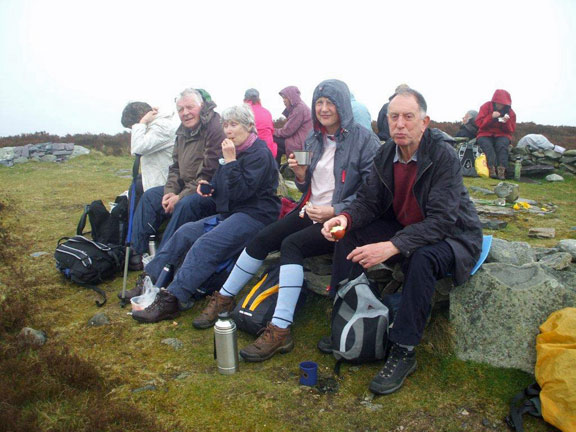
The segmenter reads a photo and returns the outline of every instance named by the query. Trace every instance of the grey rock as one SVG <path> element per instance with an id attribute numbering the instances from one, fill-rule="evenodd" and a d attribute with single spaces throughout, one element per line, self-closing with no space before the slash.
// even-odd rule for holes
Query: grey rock
<path id="1" fill-rule="evenodd" d="M 149 384 L 142 387 L 132 390 L 132 393 L 138 393 L 146 391 L 153 391 L 157 390 L 157 388 L 156 386 L 152 384 Z"/>
<path id="2" fill-rule="evenodd" d="M 516 265 L 521 265 L 536 262 L 536 255 L 534 250 L 530 247 L 528 243 L 522 242 L 509 242 L 505 240 L 494 238 L 492 242 L 491 248 L 486 260 L 486 262 L 495 262 Z"/>
<path id="3" fill-rule="evenodd" d="M 328 296 L 328 291 L 325 289 L 330 285 L 331 275 L 318 275 L 308 271 L 304 271 L 304 278 L 307 284 L 307 289 L 319 295 L 324 296 Z"/>
<path id="4" fill-rule="evenodd" d="M 572 256 L 572 261 L 576 261 L 576 240 L 574 239 L 562 239 L 564 240 L 560 240 L 556 247 L 561 251 L 567 252 L 571 254 Z"/>
<path id="5" fill-rule="evenodd" d="M 4 148 L 0 148 L 0 159 L 5 160 L 10 160 L 14 159 L 15 155 L 15 152 L 14 147 L 2 147 Z"/>
<path id="6" fill-rule="evenodd" d="M 88 323 L 89 326 L 96 327 L 110 324 L 110 321 L 108 317 L 105 313 L 98 313 L 89 320 Z"/>
<path id="7" fill-rule="evenodd" d="M 471 186 L 470 189 L 475 192 L 481 193 L 485 195 L 493 195 L 495 192 L 492 190 L 486 188 L 474 186 Z"/>
<path id="8" fill-rule="evenodd" d="M 555 238 L 555 229 L 553 228 L 530 228 L 528 234 L 529 237 L 540 238 Z"/>
<path id="9" fill-rule="evenodd" d="M 572 260 L 572 255 L 567 252 L 560 252 L 553 254 L 544 256 L 538 261 L 540 264 L 545 265 L 556 270 L 564 270 L 569 268 Z"/>
<path id="10" fill-rule="evenodd" d="M 332 271 L 332 254 L 319 256 L 307 258 L 304 261 L 304 268 L 318 275 L 330 275 Z"/>
<path id="11" fill-rule="evenodd" d="M 544 256 L 547 256 L 559 252 L 559 248 L 550 248 L 536 247 L 532 247 L 533 251 L 535 252 L 536 260 L 537 261 L 541 260 Z"/>
<path id="12" fill-rule="evenodd" d="M 550 182 L 559 182 L 564 181 L 564 178 L 561 176 L 557 174 L 550 174 L 545 177 L 546 180 Z"/>
<path id="13" fill-rule="evenodd" d="M 46 162 L 56 162 L 57 158 L 57 157 L 51 154 L 46 154 L 40 158 L 41 161 Z"/>
<path id="14" fill-rule="evenodd" d="M 48 253 L 43 251 L 38 251 L 40 252 L 35 252 L 29 255 L 32 257 L 35 258 L 46 255 L 50 255 Z"/>
<path id="15" fill-rule="evenodd" d="M 574 305 L 576 301 L 576 287 L 565 285 L 555 278 L 542 266 L 536 263 L 520 266 L 516 266 L 499 263 L 488 263 L 466 283 L 453 289 L 450 295 L 450 316 L 455 335 L 457 356 L 461 359 L 487 363 L 497 367 L 510 367 L 533 373 L 535 361 L 535 341 L 539 327 L 553 311 Z"/>
<path id="16" fill-rule="evenodd" d="M 524 202 L 531 205 L 538 205 L 537 201 L 525 198 L 520 197 L 516 200 L 519 202 Z"/>
<path id="17" fill-rule="evenodd" d="M 82 146 L 78 145 L 74 145 L 74 149 L 72 154 L 71 154 L 70 158 L 78 157 L 79 156 L 86 155 L 90 153 L 90 150 Z"/>
<path id="18" fill-rule="evenodd" d="M 486 205 L 477 204 L 475 205 L 478 215 L 491 216 L 500 217 L 498 216 L 513 217 L 514 215 L 514 211 L 512 208 L 506 207 Z"/>
<path id="19" fill-rule="evenodd" d="M 45 344 L 47 340 L 47 334 L 43 331 L 36 330 L 32 328 L 28 327 L 24 327 L 19 334 L 18 338 L 23 344 L 31 346 L 41 346 Z"/>
<path id="20" fill-rule="evenodd" d="M 566 164 L 563 163 L 559 165 L 559 167 L 565 170 L 564 174 L 566 177 L 566 175 L 570 176 L 576 173 L 576 166 L 573 166 Z"/>
<path id="21" fill-rule="evenodd" d="M 570 157 L 564 156 L 559 160 L 563 163 L 568 164 L 575 164 L 576 162 L 576 157 Z"/>
<path id="22" fill-rule="evenodd" d="M 379 404 L 375 404 L 371 402 L 367 401 L 361 401 L 360 404 L 364 406 L 368 411 L 372 412 L 376 412 L 381 410 L 384 408 L 383 406 Z"/>
<path id="23" fill-rule="evenodd" d="M 505 221 L 500 220 L 496 219 L 489 219 L 481 217 L 480 220 L 483 229 L 498 230 L 499 230 L 503 229 L 507 227 L 507 222 Z"/>
<path id="24" fill-rule="evenodd" d="M 191 376 L 193 374 L 190 372 L 185 371 L 185 372 L 180 373 L 176 376 L 175 377 L 176 380 L 183 380 Z"/>
<path id="25" fill-rule="evenodd" d="M 522 172 L 522 176 L 539 176 L 546 175 L 554 172 L 554 167 L 550 165 L 545 165 L 539 164 L 537 165 L 523 167 Z"/>
<path id="26" fill-rule="evenodd" d="M 29 159 L 24 157 L 17 157 L 19 158 L 15 158 L 13 161 L 14 164 L 20 164 L 28 162 Z"/>
<path id="27" fill-rule="evenodd" d="M 500 182 L 494 189 L 494 191 L 499 198 L 505 198 L 506 202 L 511 203 L 515 202 L 519 196 L 519 188 L 518 184 L 506 182 Z"/>
<path id="28" fill-rule="evenodd" d="M 563 154 L 563 156 L 576 157 L 576 149 L 572 149 L 570 150 L 566 150 Z"/>
<path id="29" fill-rule="evenodd" d="M 562 155 L 562 154 L 557 152 L 553 150 L 544 150 L 544 152 L 543 152 L 546 157 L 553 160 L 557 160 L 561 159 Z"/>
<path id="30" fill-rule="evenodd" d="M 161 341 L 161 343 L 172 347 L 177 351 L 180 350 L 183 346 L 183 345 L 182 341 L 176 338 L 166 338 Z"/>

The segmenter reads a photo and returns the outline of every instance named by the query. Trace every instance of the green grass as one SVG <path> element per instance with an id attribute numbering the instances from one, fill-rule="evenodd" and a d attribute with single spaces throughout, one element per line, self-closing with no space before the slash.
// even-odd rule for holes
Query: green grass
<path id="1" fill-rule="evenodd" d="M 459 361 L 450 350 L 450 327 L 444 310 L 435 314 L 417 351 L 418 369 L 397 394 L 372 399 L 366 387 L 382 364 L 343 365 L 335 394 L 298 386 L 298 363 L 305 360 L 317 361 L 321 379 L 332 379 L 333 357 L 320 354 L 315 347 L 317 340 L 329 331 L 329 300 L 310 294 L 303 309 L 297 314 L 294 330 L 295 350 L 260 364 L 241 363 L 239 373 L 231 376 L 218 375 L 213 357 L 212 330 L 193 330 L 192 319 L 205 304 L 204 300 L 175 321 L 148 325 L 136 324 L 119 305 L 115 295 L 122 287 L 121 277 L 102 285 L 110 300 L 101 310 L 94 306 L 95 293 L 64 281 L 54 266 L 52 255 L 59 237 L 73 235 L 84 204 L 100 198 L 106 203 L 128 187 L 131 180 L 117 176 L 118 170 L 130 170 L 131 158 L 92 154 L 60 165 L 33 162 L 9 168 L 0 167 L 0 239 L 4 247 L 0 251 L 0 431 L 287 431 L 291 430 L 378 431 L 429 431 L 494 430 L 483 427 L 482 420 L 495 424 L 497 430 L 507 430 L 502 422 L 511 397 L 534 379 L 524 372 Z M 521 196 L 558 204 L 557 213 L 541 217 L 519 214 L 505 230 L 493 233 L 498 237 L 527 241 L 534 246 L 548 246 L 558 242 L 527 238 L 527 226 L 555 226 L 558 238 L 574 236 L 574 178 L 562 184 L 521 184 Z M 16 336 L 24 325 L 46 331 L 49 343 L 37 350 L 18 345 Z M 98 312 L 107 314 L 112 324 L 89 329 L 87 321 Z M 553 429 L 540 420 L 527 419 L 526 431 L 548 431 Z M 161 343 L 162 338 L 177 337 L 185 344 L 179 352 Z M 466 183 L 490 188 L 494 180 L 466 179 Z M 254 340 L 250 335 L 239 333 L 240 347 Z M 50 254 L 33 259 L 29 253 L 46 250 Z M 148 385 L 155 385 L 155 390 L 133 392 Z M 130 273 L 129 284 L 133 284 L 138 274 Z"/>

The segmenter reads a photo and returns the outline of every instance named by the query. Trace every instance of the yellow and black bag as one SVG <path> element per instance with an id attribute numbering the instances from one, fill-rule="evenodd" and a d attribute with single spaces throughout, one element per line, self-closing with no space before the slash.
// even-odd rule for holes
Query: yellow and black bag
<path id="1" fill-rule="evenodd" d="M 263 328 L 272 320 L 278 297 L 279 285 L 279 276 L 280 266 L 277 265 L 269 267 L 260 279 L 243 299 L 236 306 L 232 314 L 233 319 L 240 330 L 256 335 Z M 303 287 L 298 302 L 297 308 L 305 300 L 305 287 Z"/>

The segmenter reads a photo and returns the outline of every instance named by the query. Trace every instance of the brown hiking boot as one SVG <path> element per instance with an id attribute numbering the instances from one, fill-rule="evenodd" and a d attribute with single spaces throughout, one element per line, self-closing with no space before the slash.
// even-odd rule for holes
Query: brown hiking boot
<path id="1" fill-rule="evenodd" d="M 146 276 L 148 276 L 146 272 L 142 272 L 138 277 L 136 282 L 135 287 L 129 290 L 125 291 L 125 300 L 128 301 L 132 298 L 138 296 L 142 295 L 144 291 L 144 281 Z M 117 295 L 120 300 L 122 300 L 122 290 Z"/>
<path id="2" fill-rule="evenodd" d="M 506 174 L 505 176 L 506 171 L 506 167 L 500 166 L 498 166 L 497 169 L 497 173 L 498 179 L 503 180 L 507 179 L 506 178 Z"/>
<path id="3" fill-rule="evenodd" d="M 294 345 L 291 335 L 290 328 L 283 329 L 269 323 L 256 340 L 250 345 L 239 351 L 246 362 L 260 362 L 268 359 L 278 352 L 283 354 L 289 352 L 293 349 Z"/>
<path id="4" fill-rule="evenodd" d="M 143 323 L 155 323 L 164 320 L 173 319 L 179 316 L 180 312 L 178 304 L 178 299 L 171 293 L 167 290 L 163 288 L 158 293 L 152 304 L 142 310 L 132 312 L 133 319 Z"/>
<path id="5" fill-rule="evenodd" d="M 235 298 L 231 296 L 223 296 L 217 290 L 210 298 L 208 305 L 204 309 L 198 317 L 194 319 L 193 326 L 198 329 L 204 329 L 212 327 L 216 321 L 220 312 L 232 312 L 236 305 Z"/>
<path id="6" fill-rule="evenodd" d="M 496 167 L 492 166 L 490 166 L 489 169 L 489 177 L 495 179 L 497 178 L 496 171 Z"/>

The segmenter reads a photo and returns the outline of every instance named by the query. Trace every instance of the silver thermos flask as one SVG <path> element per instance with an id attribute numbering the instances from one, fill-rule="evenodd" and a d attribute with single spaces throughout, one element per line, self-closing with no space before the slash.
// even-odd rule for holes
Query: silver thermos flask
<path id="1" fill-rule="evenodd" d="M 223 312 L 218 315 L 218 319 L 214 326 L 214 354 L 217 361 L 218 371 L 222 374 L 232 374 L 238 371 L 238 365 L 239 361 L 237 345 L 237 329 L 236 325 L 230 316 L 229 312 Z"/>
<path id="2" fill-rule="evenodd" d="M 156 253 L 156 244 L 155 239 L 156 241 L 155 235 L 151 235 L 149 238 L 149 244 L 148 242 L 149 250 L 149 254 L 152 258 Z"/>

